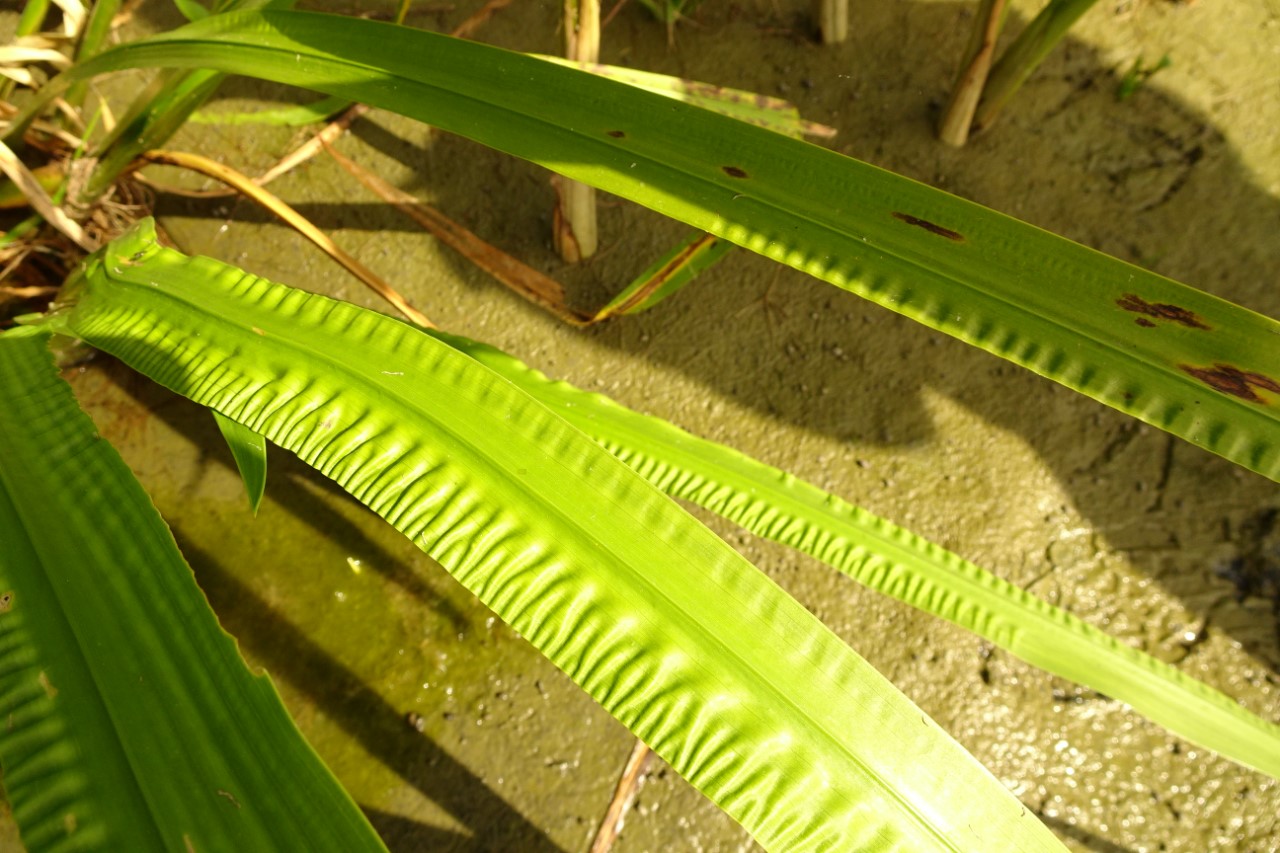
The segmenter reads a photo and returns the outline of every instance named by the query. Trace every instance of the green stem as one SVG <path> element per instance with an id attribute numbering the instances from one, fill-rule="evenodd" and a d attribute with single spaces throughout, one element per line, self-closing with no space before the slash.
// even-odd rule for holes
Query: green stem
<path id="1" fill-rule="evenodd" d="M 17 242 L 41 224 L 45 220 L 38 214 L 32 214 L 19 222 L 0 236 L 0 248 L 7 247 Z"/>
<path id="2" fill-rule="evenodd" d="M 121 0 L 98 0 L 92 5 L 87 22 L 81 34 L 75 54 L 76 61 L 82 61 L 90 58 L 101 51 L 110 29 L 111 23 L 121 7 Z M 70 89 L 65 99 L 72 107 L 79 107 L 83 101 L 87 88 L 87 83 L 82 82 L 75 85 Z"/>
<path id="3" fill-rule="evenodd" d="M 30 35 L 38 32 L 44 21 L 50 6 L 50 0 L 28 0 L 22 11 L 15 32 L 15 37 Z"/>
<path id="4" fill-rule="evenodd" d="M 136 101 L 128 115 L 96 149 L 95 155 L 101 159 L 78 202 L 88 203 L 100 196 L 125 172 L 142 152 L 163 146 L 168 140 L 208 98 L 226 76 L 217 72 L 200 70 L 196 71 L 168 72 L 161 75 L 148 91 Z"/>
<path id="5" fill-rule="evenodd" d="M 974 119 L 972 130 L 979 131 L 990 125 L 1001 109 L 1063 37 L 1072 26 L 1097 0 L 1051 0 L 1048 6 L 1031 22 L 1002 56 L 992 70 Z"/>

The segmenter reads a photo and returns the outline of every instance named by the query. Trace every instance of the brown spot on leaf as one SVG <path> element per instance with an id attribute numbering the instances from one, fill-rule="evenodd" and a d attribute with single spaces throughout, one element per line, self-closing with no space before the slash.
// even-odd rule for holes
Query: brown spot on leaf
<path id="1" fill-rule="evenodd" d="M 1219 391 L 1253 403 L 1266 404 L 1265 400 L 1256 393 L 1255 389 L 1280 394 L 1280 383 L 1268 376 L 1254 372 L 1241 370 L 1234 366 L 1218 363 L 1210 367 L 1196 367 L 1184 364 L 1179 366 L 1183 371 Z"/>
<path id="2" fill-rule="evenodd" d="M 1135 323 L 1143 327 L 1151 328 L 1157 326 L 1154 322 L 1144 317 L 1140 317 L 1135 319 Z"/>
<path id="3" fill-rule="evenodd" d="M 1150 303 L 1135 294 L 1126 294 L 1120 299 L 1116 300 L 1116 304 L 1124 310 L 1140 314 L 1160 320 L 1170 321 L 1190 328 L 1207 330 L 1211 328 L 1205 321 L 1193 312 L 1176 305 L 1165 303 Z M 1151 326 L 1155 325 L 1149 321 L 1144 324 L 1140 318 L 1138 324 Z"/>
<path id="4" fill-rule="evenodd" d="M 6 592 L 0 595 L 0 613 L 6 613 L 11 609 L 13 601 L 13 592 Z"/>
<path id="5" fill-rule="evenodd" d="M 607 132 L 607 135 L 614 138 L 626 138 L 626 133 L 621 130 L 612 130 Z"/>
<path id="6" fill-rule="evenodd" d="M 965 237 L 958 232 L 944 227 L 923 219 L 900 212 L 895 212 L 891 215 L 900 221 L 910 225 L 922 228 L 927 231 L 955 242 L 965 242 Z"/>
<path id="7" fill-rule="evenodd" d="M 739 178 L 747 178 L 748 174 L 741 168 L 734 166 L 723 166 L 722 168 L 725 173 L 732 177 Z"/>

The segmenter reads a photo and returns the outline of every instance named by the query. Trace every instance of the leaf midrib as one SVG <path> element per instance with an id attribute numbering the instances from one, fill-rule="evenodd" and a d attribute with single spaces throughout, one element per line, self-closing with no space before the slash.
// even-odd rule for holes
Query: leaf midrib
<path id="1" fill-rule="evenodd" d="M 1124 347 L 1112 342 L 1116 338 L 1107 329 L 1078 316 L 1074 326 L 1057 319 L 1054 313 L 1029 311 L 1011 295 L 1005 296 L 1002 289 L 971 285 L 945 271 L 943 267 L 931 266 L 919 258 L 919 253 L 881 244 L 865 243 L 867 248 L 891 260 L 887 266 L 899 265 L 908 269 L 893 270 L 891 274 L 906 284 L 912 269 L 944 281 L 949 288 L 963 290 L 976 296 L 977 300 L 997 303 L 1008 312 L 1057 330 L 1057 337 L 1071 339 L 1083 337 L 1100 353 L 1128 365 L 1135 374 L 1156 374 L 1184 389 L 1188 395 L 1203 394 L 1211 395 L 1228 406 L 1240 407 L 1239 403 L 1217 390 L 1195 379 L 1149 348 Z M 482 108 L 516 116 L 550 130 L 554 134 L 568 134 L 580 142 L 626 158 L 639 158 L 651 167 L 723 193 L 732 193 L 735 188 L 718 179 L 656 157 L 606 139 L 599 139 L 518 108 L 452 89 L 447 89 L 421 78 L 383 71 L 363 61 L 354 62 L 339 55 L 311 48 L 323 62 L 373 75 L 385 81 L 405 81 L 452 98 L 463 99 Z M 1162 395 L 1143 388 L 1131 400 L 1122 403 L 1106 397 L 1102 389 L 1086 390 L 1084 383 L 1064 381 L 1024 359 L 1002 352 L 989 342 L 979 342 L 943 321 L 934 322 L 922 311 L 914 307 L 892 306 L 872 295 L 866 285 L 856 278 L 829 275 L 835 264 L 826 263 L 822 274 L 815 274 L 806 269 L 802 271 L 930 327 L 948 334 L 1000 358 L 1012 361 L 1038 374 L 1121 410 L 1146 420 L 1141 404 L 1147 400 L 1156 401 Z M 160 60 L 166 56 L 165 47 L 170 46 L 180 49 L 172 58 L 183 66 L 200 67 L 198 62 L 188 61 L 181 54 L 181 49 L 233 41 L 242 52 L 279 57 L 289 52 L 285 47 L 257 45 L 237 40 L 242 33 L 230 32 L 231 38 L 185 37 L 180 29 L 178 35 L 164 34 L 143 45 L 127 45 L 116 50 L 131 50 L 143 57 L 142 50 L 158 52 Z M 793 198 L 775 191 L 770 193 L 749 193 L 745 195 L 785 221 L 805 223 L 841 243 L 860 239 L 858 235 L 845 230 L 838 222 L 801 212 L 805 206 L 799 202 L 790 206 L 785 203 Z M 729 234 L 732 223 L 722 213 L 708 213 L 708 222 L 693 222 L 681 216 L 676 217 L 750 250 L 746 240 L 735 240 Z M 260 20 L 267 24 L 275 17 L 312 23 L 326 18 L 321 13 L 279 12 L 255 13 L 233 13 L 249 21 Z M 516 62 L 530 62 L 552 68 L 553 73 L 578 74 L 591 78 L 586 72 L 578 72 L 520 54 L 503 52 L 504 58 Z M 660 99 L 667 109 L 693 110 L 695 114 L 706 113 L 699 108 L 638 91 L 638 95 Z M 778 240 L 783 249 L 777 253 L 757 252 L 794 268 L 786 259 L 787 252 L 796 248 Z M 776 135 L 743 122 L 742 132 L 764 134 L 760 138 L 771 140 Z M 991 320 L 999 326 L 1013 330 L 1018 340 L 1033 340 L 1015 329 L 1017 324 Z M 757 229 L 741 226 L 751 235 L 774 241 L 771 236 Z M 786 139 L 786 143 L 803 145 L 823 151 L 827 150 L 803 141 Z M 107 54 L 101 54 L 88 63 L 108 65 Z M 281 38 L 293 40 L 286 32 L 273 29 Z M 383 24 L 387 32 L 397 32 L 400 28 Z M 1010 225 L 1032 228 L 1009 218 Z M 962 199 L 950 197 L 960 204 L 973 204 Z M 818 249 L 820 241 L 811 241 L 810 248 Z M 359 84 L 341 83 L 334 87 L 349 87 Z M 611 82 L 592 79 L 592 85 Z M 1155 275 L 1134 267 L 1146 277 Z M 362 22 L 361 25 L 376 25 L 382 22 Z M 1142 358 L 1138 353 L 1146 353 L 1151 358 Z M 306 43 L 298 42 L 303 48 L 310 48 Z M 866 168 L 877 168 L 859 162 Z M 85 76 L 95 73 L 91 68 Z M 320 91 L 331 91 L 317 86 Z"/>
<path id="2" fill-rule="evenodd" d="M 748 682 L 764 686 L 780 704 L 790 708 L 826 741 L 837 749 L 872 782 L 885 801 L 891 802 L 916 825 L 926 831 L 947 849 L 959 851 L 944 830 L 928 818 L 844 743 L 827 724 L 812 715 L 769 677 L 740 656 L 734 647 L 717 637 L 714 630 L 698 619 L 694 610 L 678 606 L 674 599 L 647 579 L 640 565 L 606 547 L 604 542 L 575 523 L 571 514 L 555 505 L 552 511 L 557 525 L 571 531 L 577 540 L 590 542 L 595 549 L 609 554 L 614 564 L 626 567 L 632 589 L 647 590 L 650 600 L 656 597 L 672 605 L 667 610 L 681 613 L 683 630 L 694 636 L 701 636 L 704 646 L 718 648 L 724 657 L 733 661 L 733 669 L 749 674 Z M 232 320 L 222 312 L 213 312 L 143 278 L 129 275 L 127 266 L 120 268 L 103 265 L 110 277 L 137 289 L 149 297 L 161 297 L 189 312 L 193 309 L 201 315 L 201 321 L 218 323 L 231 330 L 234 336 L 247 339 L 251 335 L 261 343 L 270 342 L 303 354 L 304 360 L 325 365 L 325 371 L 316 371 L 309 368 L 309 372 L 341 374 L 347 378 L 347 386 L 356 390 L 374 375 L 380 390 L 394 400 L 397 406 L 423 418 L 439 431 L 447 434 L 457 443 L 467 448 L 474 458 L 484 460 L 492 458 L 445 421 L 435 419 L 427 409 L 407 402 L 395 383 L 384 377 L 374 364 L 363 361 L 364 370 L 357 369 L 355 359 L 338 360 L 332 348 L 326 350 L 299 337 L 269 328 L 276 316 L 265 312 L 251 325 Z M 509 487 L 515 488 L 540 507 L 545 517 L 548 505 L 505 465 L 493 465 L 501 469 L 502 479 Z M 489 372 L 492 379 L 519 390 L 508 380 L 441 342 L 431 341 L 432 345 L 441 347 L 449 357 L 465 358 L 468 365 Z M 637 474 L 602 449 L 610 464 L 618 464 L 626 476 L 639 478 Z M 682 558 L 667 541 L 659 539 L 657 543 L 677 561 Z M 556 458 L 556 465 L 568 476 L 579 482 L 585 482 Z M 624 505 L 613 503 L 614 510 L 632 517 Z M 816 666 L 810 670 L 825 683 L 831 684 Z M 395 318 L 383 317 L 414 331 L 414 327 Z M 264 338 L 251 331 L 255 325 L 268 333 Z M 733 558 L 748 570 L 755 570 L 734 554 Z M 223 414 L 239 421 L 236 414 L 222 407 Z M 335 311 L 346 311 L 349 307 L 335 302 Z M 327 314 L 319 325 L 326 326 L 332 314 Z M 202 339 L 199 345 L 202 351 L 208 352 L 208 346 Z M 532 403 L 545 409 L 545 405 L 531 398 Z M 582 440 L 596 444 L 584 435 Z M 308 298 L 323 298 L 313 294 Z M 845 642 L 833 636 L 835 642 Z M 546 411 L 558 418 L 552 410 Z"/>

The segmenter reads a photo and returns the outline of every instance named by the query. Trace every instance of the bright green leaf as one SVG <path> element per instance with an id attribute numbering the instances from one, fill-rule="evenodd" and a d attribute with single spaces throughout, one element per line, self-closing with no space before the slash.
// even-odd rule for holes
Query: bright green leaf
<path id="1" fill-rule="evenodd" d="M 581 72 L 487 46 L 372 21 L 294 12 L 230 13 L 107 52 L 66 72 L 41 91 L 46 100 L 74 80 L 111 70 L 143 66 L 210 67 L 311 88 L 396 111 L 471 138 L 640 203 L 862 296 L 1023 366 L 1279 481 L 1280 475 L 1280 323 L 926 186 L 817 147 Z"/>
<path id="2" fill-rule="evenodd" d="M 222 631 L 164 523 L 120 456 L 99 435 L 54 367 L 46 329 L 26 326 L 0 335 L 0 624 L 0 754 L 7 794 L 27 850 L 160 851 L 383 850 L 370 825 L 299 734 L 266 676 L 250 674 L 231 637 Z"/>
<path id="3" fill-rule="evenodd" d="M 754 533 L 809 554 L 870 587 L 972 631 L 1027 662 L 1121 701 L 1183 738 L 1216 751 L 1245 766 L 1280 779 L 1280 727 L 1246 711 L 1236 701 L 1155 658 L 1129 646 L 966 560 L 797 478 L 726 447 L 691 435 L 664 421 L 633 412 L 600 395 L 554 381 L 490 346 L 431 332 L 513 382 L 593 438 L 663 491 L 718 513 Z"/>
<path id="4" fill-rule="evenodd" d="M 149 221 L 94 255 L 71 295 L 76 305 L 54 321 L 63 329 L 109 352 L 163 384 L 244 424 L 314 465 L 407 535 L 771 850 L 1061 850 L 1051 834 L 960 747 L 807 610 L 671 501 L 577 430 L 488 368 L 408 324 L 331 299 L 276 285 L 209 258 L 188 258 L 158 245 Z"/>
<path id="5" fill-rule="evenodd" d="M 185 18 L 189 21 L 195 21 L 203 19 L 210 15 L 209 10 L 197 0 L 174 0 L 174 4 Z"/>
<path id="6" fill-rule="evenodd" d="M 252 513 L 256 514 L 265 490 L 267 471 L 266 442 L 264 437 L 250 429 L 214 410 L 214 417 L 221 434 L 227 443 L 246 489 Z"/>

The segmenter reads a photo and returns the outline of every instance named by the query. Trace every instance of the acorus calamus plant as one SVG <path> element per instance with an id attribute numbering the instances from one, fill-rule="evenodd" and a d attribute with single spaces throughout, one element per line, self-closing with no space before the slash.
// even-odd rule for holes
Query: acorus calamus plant
<path id="1" fill-rule="evenodd" d="M 73 829 L 117 849 L 377 849 L 374 833 L 297 735 L 265 680 L 249 674 L 203 601 L 161 521 L 114 452 L 99 441 L 54 369 L 46 345 L 52 334 L 83 340 L 215 412 L 259 494 L 265 440 L 295 452 L 407 535 L 769 849 L 1052 850 L 1062 846 L 999 782 L 809 612 L 667 497 L 683 498 L 817 558 L 867 585 L 960 624 L 1025 660 L 1118 698 L 1178 735 L 1280 779 L 1280 728 L 1209 687 L 935 545 L 780 471 L 543 376 L 495 349 L 252 276 L 224 263 L 163 248 L 146 221 L 89 257 L 51 312 L 0 336 L 0 388 L 23 406 L 0 409 L 0 506 L 1 581 L 12 593 L 0 602 L 0 714 L 13 714 L 0 742 L 7 791 L 28 847 L 51 850 Z M 52 98 L 99 73 L 143 67 L 257 76 L 398 112 L 542 164 L 564 176 L 628 198 L 992 352 L 1275 480 L 1280 478 L 1277 322 L 938 191 L 805 143 L 535 58 L 395 26 L 312 13 L 249 10 L 219 15 L 84 59 L 45 86 L 9 133 L 12 144 Z M 180 794 L 211 787 L 215 806 L 230 797 L 254 808 L 229 811 Z M 283 780 L 304 779 L 285 801 L 270 796 Z M 72 568 L 79 597 L 62 594 Z M 44 507 L 66 509 L 51 525 Z"/>

